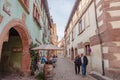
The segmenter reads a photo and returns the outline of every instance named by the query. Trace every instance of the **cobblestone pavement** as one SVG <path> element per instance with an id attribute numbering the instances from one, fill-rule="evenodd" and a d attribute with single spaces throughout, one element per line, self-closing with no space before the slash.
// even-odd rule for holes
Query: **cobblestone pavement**
<path id="1" fill-rule="evenodd" d="M 35 78 L 31 76 L 27 77 L 20 76 L 16 74 L 11 74 L 11 75 L 3 77 L 2 78 L 2 79 L 0 77 L 0 80 L 36 80 Z"/>
<path id="2" fill-rule="evenodd" d="M 81 74 L 77 74 L 76 76 L 74 69 L 74 65 L 73 62 L 72 62 L 69 60 L 61 56 L 59 56 L 57 61 L 56 66 L 54 69 L 54 75 L 53 80 L 95 80 L 95 79 L 87 75 L 88 76 L 82 77 Z"/>

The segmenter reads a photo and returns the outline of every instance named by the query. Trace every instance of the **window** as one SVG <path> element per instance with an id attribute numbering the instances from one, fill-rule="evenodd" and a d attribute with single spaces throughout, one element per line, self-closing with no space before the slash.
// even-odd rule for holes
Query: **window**
<path id="1" fill-rule="evenodd" d="M 74 38 L 76 38 L 78 33 L 77 29 L 78 31 L 78 25 L 76 24 L 74 28 Z"/>
<path id="2" fill-rule="evenodd" d="M 75 49 L 75 56 L 79 55 L 78 54 L 78 51 L 76 47 Z"/>
<path id="3" fill-rule="evenodd" d="M 70 54 L 70 48 L 69 50 L 69 56 Z"/>
<path id="4" fill-rule="evenodd" d="M 3 11 L 9 15 L 10 17 L 11 15 L 11 6 L 10 2 L 6 1 L 5 1 L 3 5 Z"/>
<path id="5" fill-rule="evenodd" d="M 19 1 L 27 12 L 29 13 L 29 0 L 19 0 Z"/>
<path id="6" fill-rule="evenodd" d="M 72 30 L 72 42 L 74 39 L 74 32 Z"/>
<path id="7" fill-rule="evenodd" d="M 85 26 L 84 22 L 85 22 L 84 18 L 82 18 L 81 25 L 82 25 L 81 28 L 82 32 L 85 28 Z"/>
<path id="8" fill-rule="evenodd" d="M 85 45 L 85 51 L 86 55 L 90 55 L 91 51 L 90 45 L 88 44 L 89 45 Z"/>
<path id="9" fill-rule="evenodd" d="M 89 11 L 87 11 L 85 15 L 85 28 L 89 27 L 90 26 L 89 15 Z"/>
<path id="10" fill-rule="evenodd" d="M 82 19 L 78 24 L 78 30 L 79 34 L 85 30 L 85 23 L 84 25 L 85 21 L 83 17 Z"/>
<path id="11" fill-rule="evenodd" d="M 41 0 L 39 0 L 40 6 L 41 4 Z"/>
<path id="12" fill-rule="evenodd" d="M 0 24 L 2 22 L 3 16 L 0 15 Z"/>
<path id="13" fill-rule="evenodd" d="M 81 20 L 78 24 L 78 29 L 79 35 L 82 31 L 82 25 Z"/>
<path id="14" fill-rule="evenodd" d="M 76 32 L 77 34 L 76 30 L 76 26 L 75 26 L 72 32 L 72 39 L 73 41 L 76 37 Z"/>
<path id="15" fill-rule="evenodd" d="M 42 40 L 44 44 L 45 42 L 45 34 L 43 32 L 42 36 Z"/>
<path id="16" fill-rule="evenodd" d="M 40 20 L 39 22 L 40 17 L 40 13 L 39 13 L 37 8 L 35 4 L 33 4 L 33 17 L 38 24 L 40 25 Z"/>
<path id="17" fill-rule="evenodd" d="M 66 40 L 66 44 L 69 45 L 69 36 Z"/>

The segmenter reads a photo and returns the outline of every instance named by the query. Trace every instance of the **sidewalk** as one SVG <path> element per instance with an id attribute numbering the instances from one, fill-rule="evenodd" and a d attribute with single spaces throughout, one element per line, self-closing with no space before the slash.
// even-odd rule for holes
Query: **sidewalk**
<path id="1" fill-rule="evenodd" d="M 57 64 L 55 68 L 54 69 L 54 76 L 53 80 L 97 80 L 93 78 L 88 75 L 84 77 L 83 78 L 81 74 L 76 75 L 75 73 L 74 66 L 74 64 L 72 62 L 65 58 L 61 56 L 59 56 L 56 64 Z"/>

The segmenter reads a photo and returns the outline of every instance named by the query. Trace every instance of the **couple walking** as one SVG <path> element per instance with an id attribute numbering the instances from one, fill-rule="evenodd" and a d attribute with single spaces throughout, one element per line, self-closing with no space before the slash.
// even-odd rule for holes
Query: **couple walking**
<path id="1" fill-rule="evenodd" d="M 82 56 L 79 55 L 75 57 L 75 62 L 74 60 L 75 66 L 75 70 L 76 74 L 79 74 L 80 72 L 80 65 L 82 69 L 82 76 L 85 76 L 86 74 L 86 69 L 88 62 L 88 61 L 87 57 L 83 54 L 80 55 Z"/>

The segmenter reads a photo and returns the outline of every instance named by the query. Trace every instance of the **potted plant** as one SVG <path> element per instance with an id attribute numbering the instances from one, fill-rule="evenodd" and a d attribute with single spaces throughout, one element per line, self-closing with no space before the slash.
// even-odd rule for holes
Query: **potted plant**
<path id="1" fill-rule="evenodd" d="M 33 50 L 30 50 L 31 61 L 31 75 L 34 75 L 35 70 L 36 72 L 37 64 L 38 55 L 37 51 Z M 31 49 L 37 46 L 37 44 L 33 44 L 32 42 L 31 47 L 30 49 Z"/>

